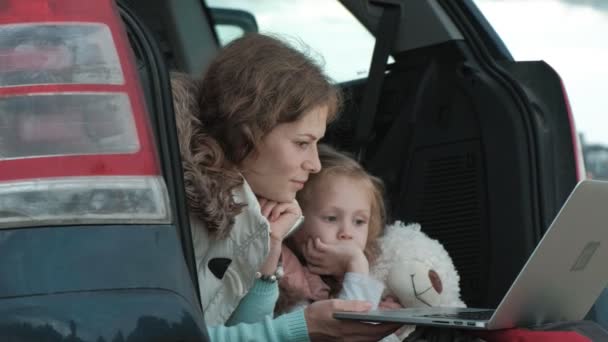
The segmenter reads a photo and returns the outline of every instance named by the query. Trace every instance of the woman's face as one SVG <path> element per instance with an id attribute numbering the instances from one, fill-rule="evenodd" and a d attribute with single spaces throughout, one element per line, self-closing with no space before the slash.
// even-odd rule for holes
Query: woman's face
<path id="1" fill-rule="evenodd" d="M 319 106 L 302 115 L 297 121 L 279 124 L 264 136 L 254 151 L 247 156 L 240 166 L 242 173 L 256 195 L 276 202 L 288 202 L 294 200 L 297 191 L 301 190 L 308 179 L 309 174 L 318 172 L 321 167 L 317 150 L 317 142 L 325 135 L 327 115 L 327 107 Z"/>

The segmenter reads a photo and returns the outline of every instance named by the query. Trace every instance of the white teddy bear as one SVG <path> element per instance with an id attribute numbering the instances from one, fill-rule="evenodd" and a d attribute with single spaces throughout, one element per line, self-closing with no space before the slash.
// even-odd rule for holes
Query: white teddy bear
<path id="1" fill-rule="evenodd" d="M 459 276 L 450 257 L 444 247 L 436 240 L 430 238 L 422 232 L 419 224 L 412 224 L 406 225 L 399 221 L 387 227 L 383 236 L 379 238 L 380 255 L 370 267 L 370 275 L 386 284 L 383 297 L 391 295 L 397 299 L 404 308 L 436 306 L 467 307 L 460 297 Z M 397 334 L 401 340 L 415 329 L 410 326 L 402 328 Z M 397 340 L 393 334 L 393 339 L 386 339 L 382 341 Z"/>
<path id="2" fill-rule="evenodd" d="M 462 307 L 466 306 L 460 297 L 459 276 L 450 257 L 444 247 L 436 240 L 430 238 L 422 232 L 419 224 L 404 225 L 400 220 L 386 227 L 385 233 L 378 240 L 381 253 L 370 269 L 370 275 L 383 282 L 386 286 L 385 295 L 392 295 L 397 298 L 404 307 L 416 307 L 443 306 Z"/>

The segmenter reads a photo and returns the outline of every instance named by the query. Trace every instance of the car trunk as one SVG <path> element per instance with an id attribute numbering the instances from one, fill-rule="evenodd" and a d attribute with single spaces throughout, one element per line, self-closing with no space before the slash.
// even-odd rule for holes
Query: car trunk
<path id="1" fill-rule="evenodd" d="M 442 242 L 452 257 L 460 274 L 463 299 L 469 306 L 496 307 L 578 180 L 576 155 L 567 103 L 558 75 L 544 62 L 515 62 L 508 56 L 489 53 L 491 46 L 480 37 L 484 32 L 470 8 L 445 1 L 443 8 L 465 38 L 393 53 L 394 63 L 387 68 L 369 142 L 362 160 L 366 167 L 385 181 L 392 218 L 408 222 L 419 222 L 426 233 Z M 331 127 L 328 134 L 328 142 L 357 153 L 356 126 L 366 87 L 366 79 L 342 85 L 348 98 L 341 121 Z"/>
<path id="2" fill-rule="evenodd" d="M 469 306 L 495 306 L 504 294 L 577 181 L 577 158 L 571 119 L 558 75 L 544 62 L 515 62 L 496 35 L 470 1 L 404 2 L 400 31 L 391 53 L 394 60 L 384 78 L 370 136 L 362 161 L 367 168 L 385 181 L 392 219 L 420 222 L 424 231 L 444 244 L 453 258 L 460 273 L 463 298 Z M 165 13 L 160 21 L 147 7 L 148 1 L 130 0 L 130 4 L 152 30 L 171 66 L 198 76 L 217 47 L 208 10 L 199 1 L 191 0 L 176 3 L 156 0 L 153 7 Z M 340 84 L 347 95 L 341 120 L 329 127 L 325 141 L 357 154 L 359 146 L 355 138 L 367 79 Z M 343 1 L 344 5 L 374 34 L 378 25 L 378 11 L 369 10 L 361 1 Z M 187 20 L 177 20 L 184 11 L 188 12 Z M 202 44 L 187 44 L 198 39 Z M 205 49 L 203 59 L 197 56 Z"/>

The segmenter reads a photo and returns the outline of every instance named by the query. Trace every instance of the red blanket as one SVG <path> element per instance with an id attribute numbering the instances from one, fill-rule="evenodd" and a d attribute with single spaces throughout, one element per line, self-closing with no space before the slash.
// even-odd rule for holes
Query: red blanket
<path id="1" fill-rule="evenodd" d="M 519 328 L 515 329 L 511 329 L 492 331 L 474 332 L 475 335 L 489 342 L 553 342 L 557 341 L 572 342 L 592 342 L 589 338 L 572 331 L 533 331 L 526 329 Z"/>

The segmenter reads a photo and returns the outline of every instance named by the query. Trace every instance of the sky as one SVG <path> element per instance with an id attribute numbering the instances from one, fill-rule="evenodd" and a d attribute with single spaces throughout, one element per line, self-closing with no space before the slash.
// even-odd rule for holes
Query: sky
<path id="1" fill-rule="evenodd" d="M 339 82 L 365 77 L 369 68 L 375 41 L 373 36 L 336 0 L 207 0 L 207 4 L 212 7 L 219 7 L 243 9 L 253 14 L 262 33 L 278 34 L 282 38 L 286 38 L 297 47 L 305 50 L 314 58 L 320 61 L 332 79 Z"/>
<path id="2" fill-rule="evenodd" d="M 473 0 L 501 37 L 517 61 L 544 60 L 556 70 L 564 82 L 570 101 L 577 130 L 583 134 L 585 143 L 599 143 L 608 145 L 608 0 Z M 374 38 L 335 0 L 206 0 L 210 6 L 245 9 L 255 15 L 261 32 L 275 33 L 301 40 L 314 52 L 318 52 L 330 77 L 339 82 L 366 76 L 374 45 Z"/>

